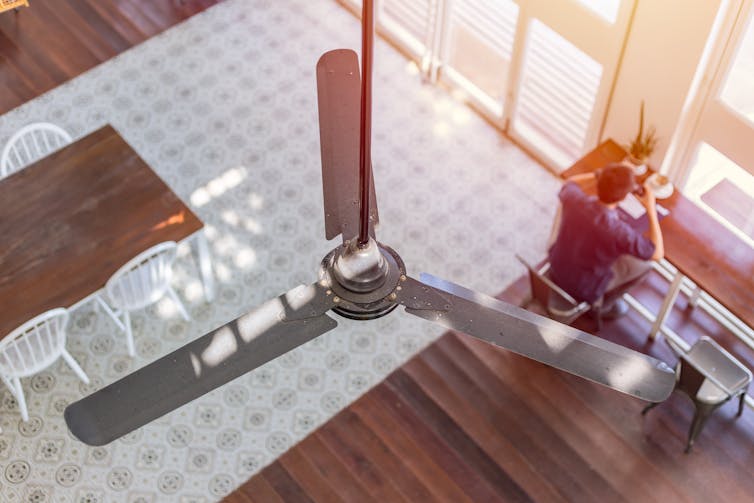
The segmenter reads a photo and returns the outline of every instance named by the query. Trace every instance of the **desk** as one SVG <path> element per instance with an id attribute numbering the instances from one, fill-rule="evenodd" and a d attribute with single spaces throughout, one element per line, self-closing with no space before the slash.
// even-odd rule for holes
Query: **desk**
<path id="1" fill-rule="evenodd" d="M 665 258 L 681 273 L 676 276 L 653 329 L 652 336 L 658 331 L 667 313 L 675 301 L 684 275 L 705 291 L 733 314 L 750 327 L 754 327 L 754 249 L 675 189 L 671 197 L 660 201 L 671 212 L 661 221 L 665 250 Z M 608 139 L 561 174 L 564 179 L 575 174 L 593 171 L 610 162 L 619 162 L 626 157 L 626 151 L 612 140 Z"/>
<path id="2" fill-rule="evenodd" d="M 169 188 L 112 127 L 106 126 L 16 173 L 0 181 L 0 339 L 24 322 L 51 308 L 73 306 L 103 288 L 110 277 L 117 269 L 139 253 L 160 242 L 171 240 L 177 242 L 193 236 L 207 298 L 211 300 L 213 287 L 209 254 L 202 222 Z"/>

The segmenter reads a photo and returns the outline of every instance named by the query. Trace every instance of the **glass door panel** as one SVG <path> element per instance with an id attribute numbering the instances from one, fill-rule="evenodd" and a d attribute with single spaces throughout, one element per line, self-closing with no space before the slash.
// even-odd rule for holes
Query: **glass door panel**
<path id="1" fill-rule="evenodd" d="M 379 0 L 377 4 L 377 11 L 376 18 L 379 26 L 392 35 L 395 41 L 418 60 L 423 60 L 428 52 L 434 26 L 434 16 L 438 0 Z"/>
<path id="2" fill-rule="evenodd" d="M 687 148 L 679 164 L 678 174 L 684 194 L 690 198 L 754 247 L 754 135 L 754 38 L 753 7 L 751 2 L 745 2 L 735 22 L 721 36 L 729 38 L 716 67 L 708 70 L 712 77 L 708 95 L 703 104 L 694 128 L 690 135 Z"/>
<path id="3" fill-rule="evenodd" d="M 377 24 L 384 34 L 416 59 L 424 76 L 432 81 L 439 79 L 462 91 L 460 94 L 516 141 L 522 144 L 555 171 L 561 170 L 598 143 L 599 126 L 604 115 L 631 13 L 635 0 L 378 0 Z M 339 0 L 353 5 L 360 4 L 361 0 Z"/>
<path id="4" fill-rule="evenodd" d="M 722 86 L 720 100 L 728 106 L 732 112 L 738 114 L 754 124 L 754 30 L 751 25 L 752 21 L 749 21 L 749 25 L 745 31 L 736 55 L 731 64 L 729 72 Z"/>
<path id="5" fill-rule="evenodd" d="M 559 167 L 564 168 L 573 163 L 584 151 L 585 143 L 602 77 L 602 65 L 593 59 L 539 20 L 533 19 L 530 24 L 519 85 L 518 97 L 512 117 L 511 128 L 526 143 L 533 146 Z"/>
<path id="6" fill-rule="evenodd" d="M 398 46 L 411 57 L 421 64 L 424 69 L 432 49 L 438 5 L 444 0 L 375 0 L 375 11 L 376 25 L 383 35 Z M 363 5 L 362 0 L 338 0 L 360 18 Z"/>
<path id="7" fill-rule="evenodd" d="M 750 243 L 754 245 L 754 176 L 709 144 L 702 142 L 697 150 L 690 174 L 684 189 L 684 194 L 705 209 L 720 221 Z"/>
<path id="8" fill-rule="evenodd" d="M 441 50 L 442 68 L 442 77 L 467 92 L 474 101 L 492 115 L 498 117 L 502 115 L 509 76 L 519 12 L 518 4 L 510 0 L 454 0 L 446 4 L 447 26 Z"/>

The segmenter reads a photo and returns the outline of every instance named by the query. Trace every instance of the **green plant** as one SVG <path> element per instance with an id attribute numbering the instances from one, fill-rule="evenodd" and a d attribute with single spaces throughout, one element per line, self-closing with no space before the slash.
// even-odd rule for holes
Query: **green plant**
<path id="1" fill-rule="evenodd" d="M 639 129 L 636 136 L 628 147 L 629 154 L 636 160 L 643 162 L 650 157 L 656 147 L 658 140 L 655 127 L 650 125 L 645 134 L 644 129 L 644 102 L 642 99 L 640 110 L 640 116 Z"/>

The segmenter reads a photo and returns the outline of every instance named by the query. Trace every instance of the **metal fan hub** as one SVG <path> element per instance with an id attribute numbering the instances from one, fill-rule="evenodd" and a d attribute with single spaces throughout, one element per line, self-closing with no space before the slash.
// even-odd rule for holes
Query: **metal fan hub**
<path id="1" fill-rule="evenodd" d="M 352 240 L 337 249 L 337 253 L 331 270 L 338 283 L 349 290 L 361 293 L 377 290 L 386 280 L 388 272 L 388 262 L 374 239 L 370 238 L 365 245 L 360 246 L 356 240 Z"/>
<path id="2" fill-rule="evenodd" d="M 370 239 L 367 246 L 360 248 L 354 244 L 343 245 L 330 252 L 322 261 L 319 275 L 321 281 L 331 289 L 336 303 L 333 311 L 347 318 L 363 320 L 378 318 L 387 314 L 398 306 L 396 293 L 399 283 L 406 273 L 405 265 L 399 255 L 391 248 Z"/>

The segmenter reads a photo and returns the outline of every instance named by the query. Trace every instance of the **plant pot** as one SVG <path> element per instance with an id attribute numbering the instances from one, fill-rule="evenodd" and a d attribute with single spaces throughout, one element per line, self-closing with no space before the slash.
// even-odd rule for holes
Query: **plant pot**
<path id="1" fill-rule="evenodd" d="M 640 176 L 646 173 L 648 168 L 647 169 L 646 159 L 639 159 L 629 154 L 624 160 L 624 161 L 632 167 L 635 176 Z"/>

